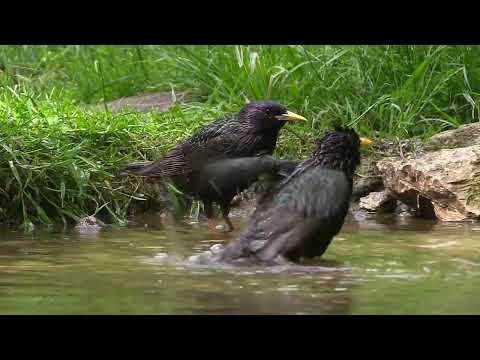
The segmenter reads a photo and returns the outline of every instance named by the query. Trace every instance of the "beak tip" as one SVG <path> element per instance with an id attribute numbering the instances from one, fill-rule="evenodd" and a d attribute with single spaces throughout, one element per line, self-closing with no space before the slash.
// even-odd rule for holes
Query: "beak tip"
<path id="1" fill-rule="evenodd" d="M 360 137 L 360 142 L 361 146 L 365 146 L 363 147 L 369 146 L 374 143 L 373 142 L 371 139 L 362 137 L 361 139 Z"/>
<path id="2" fill-rule="evenodd" d="M 287 111 L 287 112 L 285 115 L 285 119 L 288 121 L 307 121 L 307 119 L 300 115 L 292 112 L 291 111 Z"/>

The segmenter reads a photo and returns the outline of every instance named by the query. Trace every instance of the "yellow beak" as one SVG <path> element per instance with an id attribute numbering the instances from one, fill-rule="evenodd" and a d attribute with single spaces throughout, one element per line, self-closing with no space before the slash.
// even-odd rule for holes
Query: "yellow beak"
<path id="1" fill-rule="evenodd" d="M 362 147 L 366 147 L 372 144 L 373 142 L 372 140 L 367 138 L 361 137 L 360 140 L 360 144 Z"/>
<path id="2" fill-rule="evenodd" d="M 302 116 L 289 111 L 285 112 L 287 113 L 277 116 L 277 119 L 281 120 L 290 121 L 307 121 L 307 119 Z"/>

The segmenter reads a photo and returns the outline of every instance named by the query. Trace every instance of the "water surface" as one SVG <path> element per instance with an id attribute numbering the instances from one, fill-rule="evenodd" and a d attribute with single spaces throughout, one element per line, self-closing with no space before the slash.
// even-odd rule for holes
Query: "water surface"
<path id="1" fill-rule="evenodd" d="M 309 266 L 329 267 L 329 272 L 313 272 L 279 268 L 198 268 L 187 266 L 183 259 L 216 243 L 230 241 L 239 231 L 227 235 L 220 230 L 217 240 L 213 240 L 205 223 L 174 222 L 158 218 L 143 219 L 135 226 L 105 229 L 97 233 L 80 234 L 74 230 L 24 232 L 4 230 L 0 231 L 0 314 L 480 314 L 480 224 L 444 224 L 407 218 L 349 216 L 347 222 L 322 259 L 309 262 Z M 233 218 L 238 230 L 244 222 L 241 218 Z M 165 263 L 163 254 L 178 260 Z"/>

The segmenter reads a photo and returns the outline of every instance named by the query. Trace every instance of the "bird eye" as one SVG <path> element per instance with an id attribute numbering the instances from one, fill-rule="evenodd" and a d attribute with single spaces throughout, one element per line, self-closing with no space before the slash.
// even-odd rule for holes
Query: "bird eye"
<path id="1" fill-rule="evenodd" d="M 268 115 L 270 115 L 271 110 L 269 109 L 271 108 L 266 108 L 265 110 L 265 114 Z"/>

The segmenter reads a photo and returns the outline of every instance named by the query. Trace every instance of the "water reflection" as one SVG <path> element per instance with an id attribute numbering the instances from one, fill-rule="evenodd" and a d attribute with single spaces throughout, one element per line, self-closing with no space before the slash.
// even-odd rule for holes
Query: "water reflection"
<path id="1" fill-rule="evenodd" d="M 229 289 L 224 292 L 193 292 L 190 296 L 201 306 L 208 303 L 208 307 L 203 312 L 209 314 L 326 314 L 350 314 L 352 309 L 351 289 L 340 283 L 342 276 L 337 275 L 328 280 L 319 280 L 311 282 L 308 286 L 304 284 L 277 284 L 276 289 L 272 284 L 267 287 L 260 285 L 262 279 L 258 280 L 258 286 L 251 285 L 247 289 L 233 281 L 227 285 Z"/>
<path id="2" fill-rule="evenodd" d="M 373 230 L 385 232 L 389 232 L 401 230 L 409 230 L 417 232 L 421 231 L 426 232 L 431 231 L 440 224 L 434 220 L 424 219 L 420 219 L 410 215 L 400 216 L 393 214 L 378 214 L 361 211 L 356 211 L 349 214 L 346 219 L 345 226 L 353 230 L 359 231 L 364 230 Z"/>
<path id="3" fill-rule="evenodd" d="M 351 280 L 351 272 L 341 264 L 333 262 L 303 266 L 241 267 L 223 267 L 219 266 L 201 267 L 194 267 L 171 256 L 168 266 L 165 262 L 145 261 L 163 271 L 159 275 L 158 281 L 163 283 L 165 271 L 170 274 L 175 273 L 176 282 L 184 285 L 174 295 L 179 299 L 188 299 L 188 302 L 177 301 L 176 312 L 191 314 L 199 313 L 210 314 L 347 314 L 352 312 L 352 300 L 351 291 L 359 284 Z"/>

